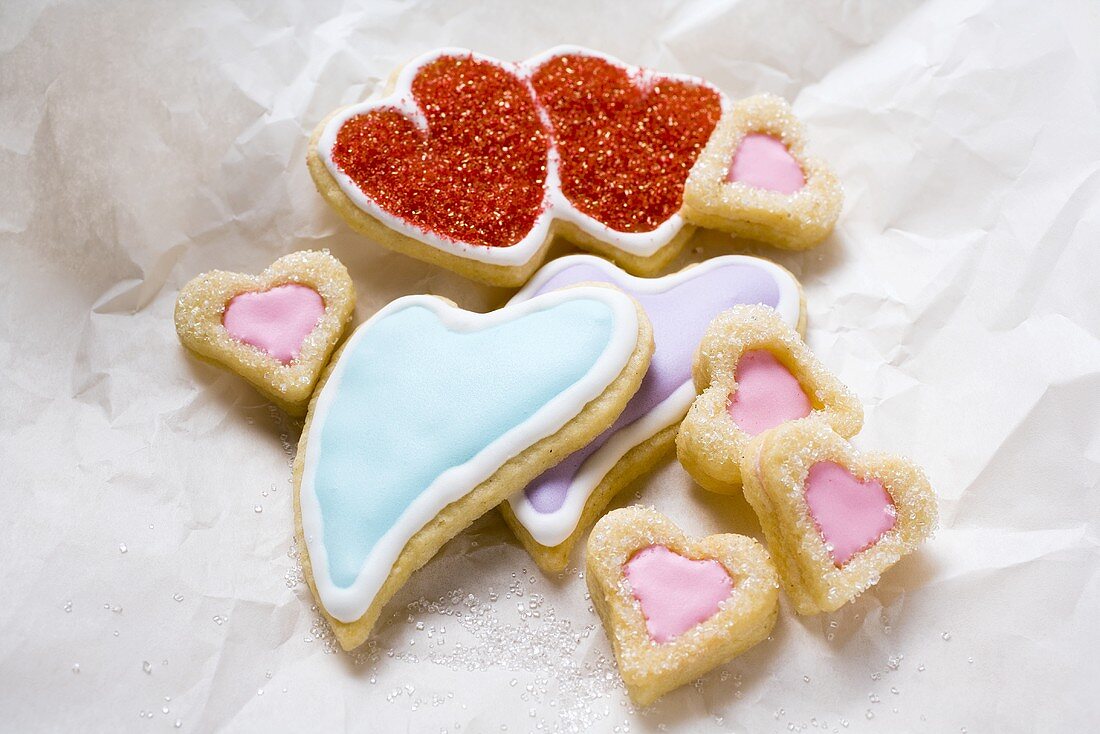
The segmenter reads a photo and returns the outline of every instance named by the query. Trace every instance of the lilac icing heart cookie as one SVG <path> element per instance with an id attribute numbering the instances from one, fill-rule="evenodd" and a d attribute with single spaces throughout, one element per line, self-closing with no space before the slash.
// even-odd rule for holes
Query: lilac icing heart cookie
<path id="1" fill-rule="evenodd" d="M 196 356 L 238 373 L 291 416 L 303 416 L 319 376 L 353 315 L 355 300 L 354 286 L 343 264 L 326 252 L 302 251 L 282 257 L 258 276 L 219 271 L 206 272 L 187 283 L 181 291 L 175 308 L 175 325 L 181 343 Z"/>
<path id="2" fill-rule="evenodd" d="M 501 507 L 506 520 L 541 569 L 554 573 L 566 567 L 571 549 L 603 511 L 612 497 L 631 481 L 652 467 L 673 445 L 677 429 L 696 393 L 691 381 L 692 357 L 708 323 L 721 311 L 738 304 L 760 304 L 793 330 L 802 326 L 803 312 L 800 285 L 788 271 L 766 260 L 743 256 L 721 256 L 661 278 L 636 278 L 603 259 L 586 255 L 564 257 L 544 266 L 512 300 L 515 304 L 549 291 L 586 281 L 610 283 L 637 298 L 653 324 L 655 349 L 650 368 L 637 394 L 615 424 L 591 443 L 539 477 Z"/>
<path id="3" fill-rule="evenodd" d="M 767 551 L 754 539 L 734 534 L 713 535 L 697 540 L 689 539 L 673 522 L 651 508 L 634 506 L 610 512 L 597 523 L 588 539 L 586 561 L 587 581 L 593 602 L 612 644 L 622 677 L 632 699 L 639 705 L 647 705 L 664 694 L 694 680 L 765 639 L 771 631 L 778 615 L 778 578 Z"/>
<path id="4" fill-rule="evenodd" d="M 932 534 L 937 516 L 935 496 L 924 473 L 910 461 L 891 455 L 858 452 L 822 420 L 810 418 L 784 424 L 755 438 L 745 451 L 740 465 L 745 495 L 759 518 L 768 546 L 776 561 L 785 591 L 800 614 L 834 611 L 877 582 L 880 575 Z"/>

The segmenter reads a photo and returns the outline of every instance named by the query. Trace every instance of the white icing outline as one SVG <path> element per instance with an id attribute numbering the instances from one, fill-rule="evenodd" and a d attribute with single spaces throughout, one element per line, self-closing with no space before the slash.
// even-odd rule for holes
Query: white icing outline
<path id="1" fill-rule="evenodd" d="M 547 514 L 536 510 L 522 490 L 507 501 L 518 521 L 541 546 L 552 547 L 564 542 L 575 530 L 589 498 L 596 487 L 626 453 L 662 430 L 683 420 L 697 394 L 690 378 L 648 413 L 620 430 L 582 463 L 567 491 L 565 501 L 558 510 Z M 526 301 L 549 280 L 565 269 L 584 264 L 598 267 L 611 283 L 633 292 L 653 294 L 666 292 L 680 284 L 718 268 L 733 265 L 750 265 L 762 268 L 772 274 L 779 290 L 779 300 L 775 309 L 792 328 L 796 328 L 801 314 L 801 298 L 799 286 L 793 275 L 771 261 L 750 256 L 730 255 L 713 258 L 702 263 L 659 278 L 646 278 L 631 275 L 608 261 L 592 255 L 571 255 L 554 260 L 541 268 L 509 302 L 508 306 Z"/>
<path id="2" fill-rule="evenodd" d="M 358 327 L 348 339 L 340 360 L 334 366 L 313 407 L 306 445 L 299 498 L 303 529 L 318 597 L 328 613 L 341 622 L 351 623 L 366 613 L 408 540 L 449 504 L 461 498 L 495 473 L 503 464 L 540 440 L 557 432 L 618 378 L 637 348 L 639 320 L 634 300 L 615 289 L 594 286 L 573 288 L 553 292 L 485 314 L 465 311 L 435 296 L 417 295 L 396 299 Z M 614 322 L 611 339 L 586 375 L 541 407 L 536 413 L 486 446 L 467 463 L 445 470 L 406 507 L 395 524 L 382 535 L 368 554 L 353 585 L 343 588 L 332 582 L 323 538 L 323 518 L 314 485 L 321 444 L 320 435 L 348 362 L 342 355 L 353 355 L 357 345 L 374 323 L 403 309 L 418 306 L 430 309 L 448 329 L 463 333 L 483 330 L 568 301 L 598 300 L 610 308 Z"/>
<path id="3" fill-rule="evenodd" d="M 342 109 L 329 120 L 318 139 L 317 150 L 327 169 L 343 192 L 359 208 L 396 232 L 453 255 L 485 263 L 506 266 L 522 266 L 538 255 L 551 233 L 551 225 L 555 220 L 573 224 L 586 234 L 629 254 L 644 257 L 653 255 L 673 240 L 686 223 L 678 211 L 652 231 L 632 233 L 614 230 L 576 208 L 561 191 L 559 169 L 560 157 L 545 109 L 539 104 L 529 80 L 538 67 L 555 57 L 565 55 L 580 55 L 600 58 L 625 70 L 630 77 L 644 80 L 667 79 L 705 87 L 718 94 L 723 114 L 731 105 L 729 99 L 708 81 L 690 75 L 663 73 L 625 63 L 609 55 L 579 46 L 560 45 L 519 63 L 506 62 L 462 48 L 450 47 L 435 50 L 419 56 L 402 68 L 395 81 L 393 92 L 388 96 L 368 100 Z M 427 125 L 426 119 L 412 98 L 411 85 L 421 68 L 444 56 L 471 57 L 475 60 L 493 64 L 514 74 L 527 86 L 550 143 L 542 209 L 530 231 L 514 245 L 500 247 L 481 246 L 444 238 L 385 211 L 366 195 L 331 157 L 339 129 L 351 118 L 378 109 L 396 109 L 423 130 Z"/>

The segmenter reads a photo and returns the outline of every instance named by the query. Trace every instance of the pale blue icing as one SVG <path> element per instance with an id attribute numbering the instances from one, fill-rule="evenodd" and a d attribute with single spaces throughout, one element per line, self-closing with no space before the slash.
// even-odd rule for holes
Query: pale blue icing
<path id="1" fill-rule="evenodd" d="M 589 372 L 612 339 L 616 320 L 609 304 L 592 298 L 566 301 L 482 330 L 463 332 L 448 328 L 434 311 L 419 304 L 394 311 L 370 324 L 339 358 L 343 371 L 316 441 L 320 442 L 312 488 L 319 504 L 330 578 L 338 588 L 352 586 L 372 548 L 408 507 L 442 472 L 467 462 L 488 445 L 531 417 L 542 407 Z"/>

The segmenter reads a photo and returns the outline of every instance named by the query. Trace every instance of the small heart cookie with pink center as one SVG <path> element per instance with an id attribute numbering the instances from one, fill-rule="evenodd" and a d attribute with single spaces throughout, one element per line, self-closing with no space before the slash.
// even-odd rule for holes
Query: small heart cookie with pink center
<path id="1" fill-rule="evenodd" d="M 673 522 L 651 508 L 634 506 L 610 512 L 597 523 L 588 540 L 586 562 L 587 581 L 592 598 L 612 644 L 626 689 L 635 703 L 644 707 L 669 691 L 693 681 L 768 637 L 778 615 L 778 577 L 767 551 L 754 539 L 734 534 L 713 535 L 696 541 L 687 537 Z"/>
<path id="2" fill-rule="evenodd" d="M 800 615 L 837 610 L 878 581 L 880 575 L 931 535 L 938 517 L 935 496 L 922 470 L 903 458 L 879 453 L 860 453 L 822 421 L 810 419 L 784 424 L 757 437 L 746 449 L 741 468 L 745 496 L 757 514 L 786 591 Z"/>
<path id="3" fill-rule="evenodd" d="M 844 437 L 854 436 L 862 427 L 863 409 L 854 395 L 814 356 L 797 333 L 771 309 L 755 305 L 741 305 L 722 312 L 711 322 L 695 355 L 693 378 L 699 393 L 681 426 L 677 438 L 678 460 L 701 486 L 717 493 L 734 494 L 741 486 L 740 464 L 744 449 L 755 436 L 782 423 L 811 416 L 823 421 Z"/>
<path id="4" fill-rule="evenodd" d="M 807 154 L 803 125 L 793 114 L 786 100 L 765 94 L 741 100 L 725 112 L 687 179 L 684 192 L 684 214 L 693 223 L 788 249 L 803 250 L 818 244 L 832 231 L 841 210 L 843 195 L 835 174 L 823 161 Z"/>
<path id="5" fill-rule="evenodd" d="M 303 416 L 318 379 L 351 318 L 355 303 L 354 287 L 345 266 L 327 252 L 305 251 L 283 256 L 258 276 L 212 270 L 195 278 L 184 286 L 176 302 L 175 323 L 180 342 L 199 358 L 213 362 L 241 375 L 288 414 L 297 417 Z"/>

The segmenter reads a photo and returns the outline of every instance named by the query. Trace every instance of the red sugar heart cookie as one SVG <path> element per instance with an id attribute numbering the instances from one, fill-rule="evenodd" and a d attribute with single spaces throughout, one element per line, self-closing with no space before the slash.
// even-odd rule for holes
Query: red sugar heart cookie
<path id="1" fill-rule="evenodd" d="M 362 193 L 386 213 L 424 231 L 446 239 L 489 247 L 513 246 L 531 231 L 543 207 L 548 140 L 526 82 L 509 68 L 477 57 L 444 55 L 420 67 L 411 82 L 409 101 L 415 108 L 414 115 L 396 106 L 374 108 L 351 117 L 338 129 L 331 159 Z"/>

